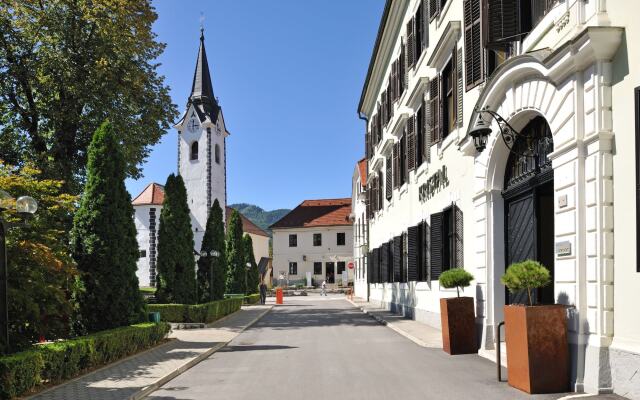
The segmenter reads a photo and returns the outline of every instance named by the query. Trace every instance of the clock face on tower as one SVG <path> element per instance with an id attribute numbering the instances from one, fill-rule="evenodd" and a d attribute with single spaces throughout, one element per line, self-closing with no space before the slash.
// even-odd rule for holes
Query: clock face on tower
<path id="1" fill-rule="evenodd" d="M 194 117 L 189 122 L 187 126 L 190 132 L 194 132 L 197 130 L 198 126 L 198 124 Z"/>

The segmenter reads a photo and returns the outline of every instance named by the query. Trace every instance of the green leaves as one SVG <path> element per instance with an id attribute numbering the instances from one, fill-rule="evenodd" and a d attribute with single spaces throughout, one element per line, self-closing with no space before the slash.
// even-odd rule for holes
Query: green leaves
<path id="1" fill-rule="evenodd" d="M 512 264 L 509 266 L 506 272 L 501 278 L 501 282 L 508 288 L 510 292 L 515 293 L 525 290 L 527 290 L 529 305 L 533 305 L 532 303 L 531 290 L 534 289 L 543 287 L 549 284 L 551 281 L 549 270 L 540 263 L 533 260 L 526 260 L 521 262 Z"/>
<path id="2" fill-rule="evenodd" d="M 219 257 L 205 256 L 201 256 L 198 262 L 198 287 L 199 301 L 203 303 L 214 300 L 221 300 L 224 296 L 226 272 L 226 254 L 224 230 L 224 224 L 221 206 L 216 198 L 210 210 L 205 232 L 201 246 L 201 254 L 207 253 L 208 255 L 213 250 L 220 252 Z"/>
<path id="3" fill-rule="evenodd" d="M 473 279 L 474 281 L 474 276 L 470 273 L 462 268 L 453 268 L 442 273 L 439 278 L 439 282 L 441 286 L 448 289 L 452 288 L 456 288 L 459 296 L 459 288 L 463 288 L 468 287 Z"/>
<path id="4" fill-rule="evenodd" d="M 243 240 L 245 259 L 245 266 L 250 263 L 251 267 L 246 272 L 247 279 L 247 283 L 246 294 L 253 294 L 258 292 L 259 278 L 259 273 L 254 254 L 253 249 L 253 244 L 251 236 L 248 234 L 243 235 Z"/>
<path id="5" fill-rule="evenodd" d="M 226 241 L 227 262 L 226 291 L 227 294 L 245 294 L 247 285 L 246 274 L 246 259 L 244 254 L 243 235 L 243 229 L 240 215 L 236 210 L 232 210 L 228 227 Z"/>

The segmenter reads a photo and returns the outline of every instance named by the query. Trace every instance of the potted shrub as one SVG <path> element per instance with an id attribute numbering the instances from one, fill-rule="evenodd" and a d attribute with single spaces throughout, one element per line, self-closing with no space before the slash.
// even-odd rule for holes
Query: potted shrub
<path id="1" fill-rule="evenodd" d="M 457 297 L 453 298 L 441 298 L 440 302 L 443 346 L 443 350 L 452 355 L 459 354 L 477 353 L 477 344 L 474 305 L 474 301 L 472 297 L 460 297 L 460 288 L 468 287 L 474 279 L 473 275 L 462 268 L 455 268 L 444 272 L 440 275 L 439 280 L 440 285 L 445 288 L 456 288 L 457 292 Z"/>
<path id="2" fill-rule="evenodd" d="M 528 304 L 514 304 L 504 306 L 505 336 L 507 351 L 508 381 L 511 386 L 531 394 L 566 392 L 569 388 L 568 349 L 566 313 L 564 305 L 534 305 L 532 291 L 550 284 L 551 279 L 549 271 L 537 261 L 527 260 L 509 266 L 501 281 L 512 293 L 526 291 Z"/>

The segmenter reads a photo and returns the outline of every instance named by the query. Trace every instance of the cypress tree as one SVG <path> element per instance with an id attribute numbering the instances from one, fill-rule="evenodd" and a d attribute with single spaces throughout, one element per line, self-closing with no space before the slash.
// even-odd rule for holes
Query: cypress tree
<path id="1" fill-rule="evenodd" d="M 226 258 L 224 228 L 224 224 L 221 206 L 216 198 L 210 210 L 201 247 L 201 256 L 198 262 L 198 286 L 199 302 L 205 302 L 223 299 L 225 287 L 226 267 Z M 204 253 L 209 254 L 213 249 L 220 253 L 219 257 L 202 256 Z"/>
<path id="2" fill-rule="evenodd" d="M 93 332 L 130 324 L 139 321 L 143 312 L 143 303 L 136 274 L 139 252 L 133 216 L 134 212 L 130 196 L 125 187 L 125 171 L 127 167 L 121 146 L 109 122 L 104 122 L 95 132 L 88 149 L 87 179 L 79 208 L 74 218 L 74 224 L 71 237 L 74 258 L 82 275 L 84 291 L 79 298 L 81 314 L 87 330 Z"/>
<path id="3" fill-rule="evenodd" d="M 236 210 L 232 210 L 230 221 L 227 231 L 226 243 L 227 261 L 226 288 L 226 293 L 243 294 L 246 292 L 246 263 L 244 254 L 243 235 L 243 231 L 241 218 L 239 214 Z"/>
<path id="4" fill-rule="evenodd" d="M 171 174 L 167 179 L 163 205 L 160 217 L 160 224 L 158 234 L 157 276 L 157 287 L 156 298 L 163 303 L 171 303 L 192 304 L 196 303 L 196 289 L 194 247 L 194 242 L 186 190 L 182 177 Z"/>
<path id="5" fill-rule="evenodd" d="M 259 273 L 254 254 L 253 249 L 253 245 L 251 236 L 249 234 L 245 234 L 243 238 L 244 251 L 245 255 L 245 264 L 251 264 L 251 266 L 246 273 L 247 277 L 247 285 L 246 294 L 253 294 L 258 292 L 259 278 Z"/>

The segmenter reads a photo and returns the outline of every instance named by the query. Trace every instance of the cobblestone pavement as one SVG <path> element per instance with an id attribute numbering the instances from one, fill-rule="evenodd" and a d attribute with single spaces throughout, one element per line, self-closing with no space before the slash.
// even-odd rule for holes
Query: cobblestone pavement
<path id="1" fill-rule="evenodd" d="M 206 353 L 222 347 L 236 336 L 249 325 L 268 311 L 271 306 L 249 306 L 204 329 L 180 330 L 173 331 L 170 337 L 174 339 L 170 342 L 103 368 L 33 396 L 31 399 L 44 400 L 117 400 L 137 398 L 144 389 L 182 368 L 186 368 L 189 363 L 195 362 Z"/>

